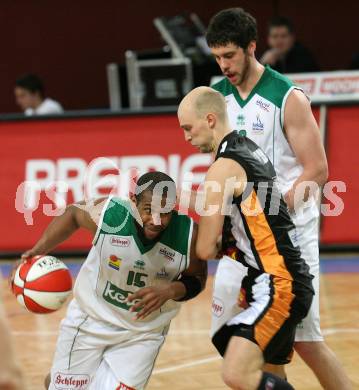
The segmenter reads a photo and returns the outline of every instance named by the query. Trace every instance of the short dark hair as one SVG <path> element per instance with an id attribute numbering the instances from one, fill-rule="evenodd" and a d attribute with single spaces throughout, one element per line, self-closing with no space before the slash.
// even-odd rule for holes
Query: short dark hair
<path id="1" fill-rule="evenodd" d="M 287 28 L 289 32 L 293 34 L 294 32 L 294 26 L 291 20 L 285 17 L 281 16 L 277 16 L 273 18 L 272 18 L 269 23 L 268 26 L 268 32 L 271 28 L 276 27 L 283 27 L 283 26 Z"/>
<path id="2" fill-rule="evenodd" d="M 138 202 L 142 197 L 145 192 L 149 191 L 153 192 L 156 186 L 162 183 L 164 186 L 162 195 L 166 196 L 172 194 L 176 195 L 176 186 L 174 180 L 168 175 L 162 172 L 158 171 L 153 171 L 143 174 L 137 181 L 135 191 L 135 196 Z"/>
<path id="3" fill-rule="evenodd" d="M 245 50 L 246 50 L 251 41 L 257 41 L 257 24 L 255 18 L 241 8 L 232 8 L 219 11 L 211 20 L 206 34 L 206 38 L 208 46 L 213 47 L 225 46 L 231 43 L 233 43 Z"/>
<path id="4" fill-rule="evenodd" d="M 33 74 L 27 74 L 22 76 L 16 80 L 16 86 L 19 87 L 23 88 L 33 93 L 39 92 L 41 96 L 44 96 L 44 86 L 42 81 L 37 75 Z"/>

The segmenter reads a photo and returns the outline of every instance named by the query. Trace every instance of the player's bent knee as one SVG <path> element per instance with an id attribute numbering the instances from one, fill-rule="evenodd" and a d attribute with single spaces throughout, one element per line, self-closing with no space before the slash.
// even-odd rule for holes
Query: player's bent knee
<path id="1" fill-rule="evenodd" d="M 44 385 L 46 390 L 48 390 L 50 385 L 51 379 L 51 375 L 50 373 L 45 377 L 44 381 Z"/>
<path id="2" fill-rule="evenodd" d="M 247 377 L 248 376 L 243 374 L 239 371 L 233 372 L 235 371 L 223 369 L 222 374 L 222 378 L 225 384 L 230 388 L 234 390 L 246 390 L 251 389 L 250 384 L 250 382 L 246 379 Z"/>

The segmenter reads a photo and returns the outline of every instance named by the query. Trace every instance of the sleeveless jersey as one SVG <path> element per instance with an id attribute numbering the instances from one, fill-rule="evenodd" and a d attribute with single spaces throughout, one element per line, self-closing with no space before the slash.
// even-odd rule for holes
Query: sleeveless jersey
<path id="1" fill-rule="evenodd" d="M 174 211 L 168 227 L 163 231 L 159 239 L 146 245 L 139 238 L 129 200 L 117 198 L 109 198 L 104 208 L 93 243 L 92 248 L 77 278 L 74 289 L 74 297 L 82 309 L 92 317 L 123 328 L 144 331 L 149 331 L 168 324 L 177 313 L 180 307 L 180 303 L 172 300 L 167 301 L 160 309 L 152 313 L 143 320 L 133 320 L 135 313 L 129 311 L 132 304 L 126 302 L 127 296 L 143 287 L 160 285 L 177 279 L 182 272 L 189 266 L 193 223 L 191 219 Z"/>
<path id="2" fill-rule="evenodd" d="M 227 111 L 231 128 L 238 131 L 252 140 L 266 153 L 273 165 L 277 175 L 278 186 L 283 195 L 291 188 L 293 184 L 303 171 L 303 167 L 297 160 L 286 138 L 283 130 L 284 116 L 284 112 L 287 99 L 293 89 L 301 89 L 294 86 L 290 80 L 286 77 L 266 66 L 263 74 L 260 79 L 251 92 L 247 99 L 243 100 L 240 96 L 236 87 L 231 84 L 227 78 L 225 78 L 211 87 L 225 96 L 227 107 Z M 311 197 L 307 215 L 318 217 L 318 211 L 314 199 Z"/>
<path id="3" fill-rule="evenodd" d="M 296 229 L 288 213 L 286 205 L 276 185 L 276 176 L 274 168 L 265 153 L 252 141 L 246 137 L 240 136 L 236 130 L 225 136 L 219 147 L 216 158 L 228 158 L 233 160 L 243 167 L 247 176 L 247 185 L 242 195 L 234 198 L 230 216 L 225 217 L 222 236 L 224 253 L 247 266 L 255 273 L 267 273 L 288 280 L 294 280 L 310 287 L 312 278 L 309 272 L 309 267 L 301 257 L 301 253 L 295 236 Z"/>

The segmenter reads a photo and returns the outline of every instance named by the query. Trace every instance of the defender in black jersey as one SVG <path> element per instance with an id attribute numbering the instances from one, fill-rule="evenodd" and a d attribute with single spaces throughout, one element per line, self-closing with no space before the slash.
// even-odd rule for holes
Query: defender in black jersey
<path id="1" fill-rule="evenodd" d="M 235 261 L 239 261 L 248 267 L 248 274 L 242 283 L 241 306 L 245 309 L 226 323 L 213 337 L 213 342 L 218 350 L 224 357 L 223 377 L 226 384 L 233 389 L 267 389 L 269 384 L 271 389 L 292 389 L 286 381 L 272 374 L 262 372 L 263 363 L 281 364 L 289 362 L 293 346 L 296 325 L 305 317 L 310 307 L 314 292 L 311 283 L 312 277 L 296 243 L 295 228 L 288 213 L 287 208 L 275 183 L 275 171 L 265 153 L 252 141 L 231 130 L 226 113 L 226 104 L 222 95 L 209 87 L 199 87 L 190 92 L 181 102 L 178 112 L 179 122 L 185 133 L 185 139 L 203 152 L 212 152 L 216 159 L 208 170 L 204 184 L 205 196 L 205 206 L 199 224 L 199 234 L 196 248 L 198 257 L 204 260 L 216 258 L 218 235 L 222 232 L 222 250 Z"/>

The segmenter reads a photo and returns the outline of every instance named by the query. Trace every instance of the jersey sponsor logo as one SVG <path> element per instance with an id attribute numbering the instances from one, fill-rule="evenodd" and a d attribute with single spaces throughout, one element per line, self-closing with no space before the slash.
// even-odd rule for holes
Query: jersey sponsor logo
<path id="1" fill-rule="evenodd" d="M 134 268 L 142 270 L 144 270 L 145 266 L 145 262 L 142 260 L 136 260 L 134 264 Z"/>
<path id="2" fill-rule="evenodd" d="M 126 238 L 124 238 L 116 236 L 112 236 L 110 241 L 111 245 L 121 247 L 128 247 L 130 244 L 130 239 Z"/>
<path id="3" fill-rule="evenodd" d="M 213 315 L 217 317 L 221 317 L 223 315 L 224 311 L 224 304 L 222 300 L 216 297 L 213 297 L 212 304 L 212 311 Z"/>
<path id="4" fill-rule="evenodd" d="M 158 273 L 157 271 L 156 278 L 159 279 L 167 279 L 169 278 L 169 274 L 166 270 L 164 266 Z"/>
<path id="5" fill-rule="evenodd" d="M 54 382 L 53 382 L 56 389 L 61 390 L 83 390 L 87 389 L 90 382 L 90 378 L 88 375 L 74 374 L 67 374 L 59 372 L 57 372 L 54 377 Z"/>
<path id="6" fill-rule="evenodd" d="M 133 293 L 130 291 L 123 290 L 111 283 L 111 282 L 107 281 L 105 289 L 103 293 L 103 296 L 104 300 L 111 304 L 126 310 L 130 309 L 131 305 L 135 303 L 135 301 L 134 300 L 130 306 L 126 301 L 127 298 L 129 294 Z"/>
<path id="7" fill-rule="evenodd" d="M 271 111 L 270 110 L 270 103 L 266 103 L 264 102 L 260 99 L 259 98 L 256 102 L 256 105 L 260 107 L 263 110 L 267 112 Z"/>
<path id="8" fill-rule="evenodd" d="M 299 245 L 298 232 L 296 228 L 292 229 L 293 230 L 288 231 L 288 235 L 291 241 L 291 242 L 294 247 L 298 247 Z"/>
<path id="9" fill-rule="evenodd" d="M 237 123 L 236 121 L 237 126 L 245 126 L 245 116 L 243 114 L 239 114 L 237 117 Z"/>
<path id="10" fill-rule="evenodd" d="M 169 249 L 162 247 L 159 249 L 159 253 L 165 257 L 168 260 L 172 262 L 174 262 L 175 252 L 176 251 L 170 251 Z"/>
<path id="11" fill-rule="evenodd" d="M 264 126 L 260 118 L 260 116 L 258 113 L 256 117 L 256 123 L 255 121 L 252 125 L 252 130 L 257 133 L 260 134 L 262 134 L 264 129 Z"/>
<path id="12" fill-rule="evenodd" d="M 127 385 L 121 382 L 120 382 L 119 386 L 114 390 L 136 390 L 135 388 L 131 387 L 130 387 Z"/>
<path id="13" fill-rule="evenodd" d="M 118 271 L 120 267 L 121 263 L 121 259 L 114 255 L 111 255 L 108 260 L 108 265 L 109 267 Z"/>

